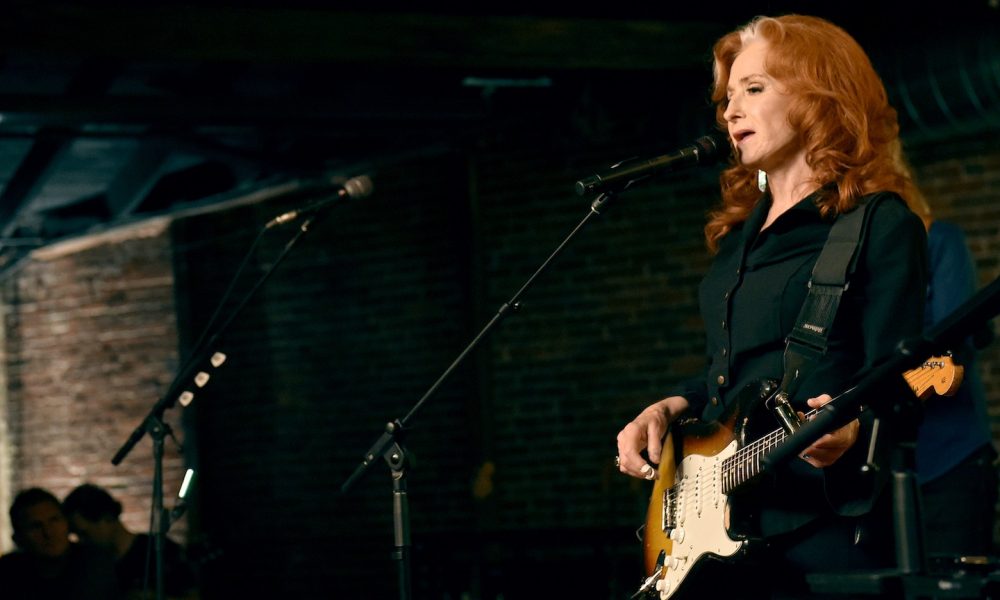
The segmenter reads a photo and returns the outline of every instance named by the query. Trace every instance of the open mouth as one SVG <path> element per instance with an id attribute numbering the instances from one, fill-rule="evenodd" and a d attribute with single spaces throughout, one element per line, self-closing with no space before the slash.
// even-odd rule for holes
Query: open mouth
<path id="1" fill-rule="evenodd" d="M 754 132 L 749 130 L 742 130 L 744 131 L 739 131 L 733 134 L 733 138 L 738 145 L 740 143 L 750 136 L 754 134 Z"/>

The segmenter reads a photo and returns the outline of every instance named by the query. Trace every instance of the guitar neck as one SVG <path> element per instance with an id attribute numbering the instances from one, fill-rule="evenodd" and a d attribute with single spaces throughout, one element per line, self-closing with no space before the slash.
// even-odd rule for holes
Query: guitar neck
<path id="1" fill-rule="evenodd" d="M 787 438 L 786 432 L 782 429 L 777 429 L 742 448 L 733 455 L 722 461 L 722 485 L 723 493 L 728 494 L 732 491 L 761 473 L 763 466 L 764 457 Z M 815 414 L 815 409 L 808 414 L 807 418 Z"/>
<path id="2" fill-rule="evenodd" d="M 786 439 L 787 435 L 783 429 L 778 429 L 742 448 L 722 462 L 722 491 L 727 494 L 738 487 L 761 473 L 763 464 L 763 458 L 772 450 Z M 926 399 L 933 391 L 942 396 L 949 396 L 955 393 L 962 380 L 963 371 L 961 366 L 955 365 L 950 356 L 938 356 L 930 359 L 918 367 L 903 373 L 903 377 L 917 398 Z M 813 416 L 819 409 L 815 409 L 806 414 L 807 419 Z"/>

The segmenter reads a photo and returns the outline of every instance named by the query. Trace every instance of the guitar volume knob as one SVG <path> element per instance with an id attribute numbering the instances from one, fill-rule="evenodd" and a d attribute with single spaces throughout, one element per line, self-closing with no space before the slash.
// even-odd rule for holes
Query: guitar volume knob
<path id="1" fill-rule="evenodd" d="M 671 540 L 678 543 L 682 543 L 684 539 L 685 535 L 684 529 L 680 527 L 671 530 L 669 536 Z"/>
<path id="2" fill-rule="evenodd" d="M 655 589 L 660 592 L 661 598 L 666 596 L 670 591 L 670 584 L 669 580 L 665 579 L 661 579 L 656 582 Z"/>

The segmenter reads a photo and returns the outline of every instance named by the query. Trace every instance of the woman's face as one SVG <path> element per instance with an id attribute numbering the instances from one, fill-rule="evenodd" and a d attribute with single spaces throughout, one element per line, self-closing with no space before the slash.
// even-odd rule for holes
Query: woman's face
<path id="1" fill-rule="evenodd" d="M 730 137 L 737 150 L 740 161 L 745 166 L 773 173 L 792 164 L 798 157 L 804 159 L 804 149 L 799 144 L 797 135 L 788 122 L 788 113 L 792 98 L 780 83 L 767 74 L 764 66 L 769 47 L 766 41 L 757 40 L 750 43 L 738 54 L 731 67 L 727 88 L 728 103 L 724 115 Z"/>

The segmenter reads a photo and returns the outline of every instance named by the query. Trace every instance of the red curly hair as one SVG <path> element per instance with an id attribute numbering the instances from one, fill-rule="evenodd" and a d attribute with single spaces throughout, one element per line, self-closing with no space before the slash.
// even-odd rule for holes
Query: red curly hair
<path id="1" fill-rule="evenodd" d="M 878 191 L 895 191 L 909 203 L 915 196 L 915 187 L 907 173 L 897 167 L 895 156 L 899 150 L 897 112 L 889 105 L 885 89 L 865 52 L 849 34 L 826 20 L 809 16 L 790 15 L 779 17 L 758 17 L 745 26 L 721 38 L 714 46 L 714 82 L 712 98 L 716 105 L 716 120 L 725 132 L 726 89 L 732 64 L 744 47 L 753 41 L 762 40 L 770 44 L 765 65 L 768 74 L 780 82 L 793 97 L 787 118 L 806 151 L 806 161 L 815 174 L 814 183 L 821 188 L 835 183 L 819 201 L 821 215 L 830 218 L 854 208 L 862 195 Z M 736 225 L 746 220 L 760 196 L 756 171 L 735 163 L 720 176 L 722 206 L 710 213 L 705 230 L 706 241 L 712 252 L 717 249 L 719 241 Z"/>

